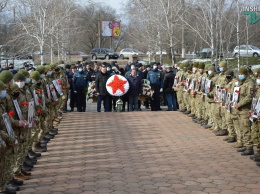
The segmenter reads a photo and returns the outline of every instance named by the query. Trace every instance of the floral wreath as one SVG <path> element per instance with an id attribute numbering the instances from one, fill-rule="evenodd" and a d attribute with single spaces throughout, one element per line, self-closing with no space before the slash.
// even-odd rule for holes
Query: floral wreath
<path id="1" fill-rule="evenodd" d="M 126 78 L 120 75 L 113 75 L 107 80 L 106 84 L 106 88 L 109 94 L 111 94 L 113 96 L 121 96 L 125 94 L 129 89 L 129 84 Z"/>
<path id="2" fill-rule="evenodd" d="M 141 80 L 143 81 L 142 86 L 142 95 L 146 97 L 152 97 L 153 93 L 153 91 L 150 85 L 150 81 L 146 79 Z"/>
<path id="3" fill-rule="evenodd" d="M 89 83 L 89 86 L 87 92 L 87 100 L 92 99 L 98 96 L 95 89 L 95 81 L 93 81 Z"/>

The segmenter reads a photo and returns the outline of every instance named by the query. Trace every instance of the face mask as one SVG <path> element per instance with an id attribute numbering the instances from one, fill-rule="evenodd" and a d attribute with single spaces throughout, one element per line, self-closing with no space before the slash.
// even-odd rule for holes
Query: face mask
<path id="1" fill-rule="evenodd" d="M 84 70 L 81 68 L 79 68 L 79 72 L 82 72 Z"/>
<path id="2" fill-rule="evenodd" d="M 23 88 L 25 84 L 25 82 L 15 82 L 19 88 Z"/>
<path id="3" fill-rule="evenodd" d="M 4 99 L 6 96 L 6 90 L 2 90 L 0 94 L 0 99 Z"/>
<path id="4" fill-rule="evenodd" d="M 32 84 L 35 84 L 38 83 L 34 80 L 32 80 Z"/>
<path id="5" fill-rule="evenodd" d="M 224 70 L 225 69 L 221 67 L 219 68 L 220 72 L 223 72 Z"/>
<path id="6" fill-rule="evenodd" d="M 107 71 L 110 71 L 111 69 L 112 68 L 107 68 Z"/>
<path id="7" fill-rule="evenodd" d="M 45 77 L 45 74 L 41 74 L 40 77 L 42 79 L 46 78 Z"/>
<path id="8" fill-rule="evenodd" d="M 53 75 L 52 74 L 52 71 L 48 71 L 47 74 L 49 76 Z"/>
<path id="9" fill-rule="evenodd" d="M 239 75 L 238 77 L 240 78 L 238 79 L 242 81 L 245 80 L 245 75 Z"/>
<path id="10" fill-rule="evenodd" d="M 194 74 L 197 70 L 197 68 L 193 68 L 192 72 L 193 71 Z"/>
<path id="11" fill-rule="evenodd" d="M 25 82 L 28 84 L 30 84 L 31 80 L 31 78 L 26 78 Z"/>
<path id="12" fill-rule="evenodd" d="M 178 70 L 180 70 L 180 67 L 177 67 Z"/>
<path id="13" fill-rule="evenodd" d="M 208 71 L 208 75 L 211 75 L 212 73 L 212 71 Z"/>
<path id="14" fill-rule="evenodd" d="M 135 66 L 131 66 L 131 70 L 135 69 Z"/>
<path id="15" fill-rule="evenodd" d="M 156 68 L 157 70 L 157 66 L 153 66 L 154 71 Z"/>
<path id="16" fill-rule="evenodd" d="M 65 68 L 65 64 L 61 64 L 61 67 Z"/>
<path id="17" fill-rule="evenodd" d="M 227 78 L 225 79 L 230 80 L 232 77 L 228 75 L 228 76 L 225 77 Z"/>
<path id="18" fill-rule="evenodd" d="M 257 85 L 260 85 L 260 79 L 257 79 L 256 81 Z"/>
<path id="19" fill-rule="evenodd" d="M 239 86 L 239 82 L 237 80 L 235 83 L 236 88 L 237 87 Z"/>

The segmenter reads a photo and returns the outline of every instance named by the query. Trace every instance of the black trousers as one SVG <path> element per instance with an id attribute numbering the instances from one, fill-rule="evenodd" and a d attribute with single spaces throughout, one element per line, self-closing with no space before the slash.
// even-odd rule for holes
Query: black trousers
<path id="1" fill-rule="evenodd" d="M 151 100 L 151 110 L 154 111 L 158 111 L 160 108 L 160 86 L 158 85 L 153 85 L 154 93 Z"/>
<path id="2" fill-rule="evenodd" d="M 77 111 L 80 112 L 85 112 L 86 110 L 86 91 L 82 90 L 78 90 L 77 93 Z"/>
<path id="3" fill-rule="evenodd" d="M 75 92 L 71 90 L 70 93 L 70 106 L 72 111 L 73 111 L 75 106 L 76 106 L 77 97 L 77 93 L 75 93 Z"/>

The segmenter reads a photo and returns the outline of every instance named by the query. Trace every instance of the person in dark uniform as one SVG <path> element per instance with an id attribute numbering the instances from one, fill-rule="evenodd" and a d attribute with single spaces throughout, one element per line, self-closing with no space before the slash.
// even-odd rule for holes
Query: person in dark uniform
<path id="1" fill-rule="evenodd" d="M 9 65 L 9 69 L 14 76 L 17 72 L 18 74 L 18 72 L 15 68 L 14 70 L 14 66 L 11 62 Z"/>
<path id="2" fill-rule="evenodd" d="M 68 81 L 70 85 L 70 105 L 71 109 L 70 112 L 73 112 L 74 110 L 75 104 L 76 106 L 77 94 L 74 92 L 73 83 L 74 78 L 73 80 L 74 74 L 75 74 L 77 70 L 76 71 L 76 67 L 77 66 L 73 65 L 71 67 L 71 73 L 69 77 L 68 76 Z"/>
<path id="3" fill-rule="evenodd" d="M 83 70 L 83 66 L 81 65 L 78 66 L 78 71 L 74 74 L 73 81 L 73 85 L 74 93 L 78 94 L 77 95 L 77 111 L 80 112 L 85 112 L 86 110 L 86 95 L 88 86 L 88 82 L 89 82 L 87 73 L 84 71 Z"/>
<path id="4" fill-rule="evenodd" d="M 157 63 L 154 63 L 153 65 L 153 69 L 147 73 L 147 80 L 149 80 L 152 88 L 153 91 L 154 89 L 154 93 L 152 97 L 151 104 L 151 109 L 152 111 L 156 111 L 160 110 L 160 92 L 163 92 L 163 79 L 162 72 L 158 71 L 158 67 Z"/>

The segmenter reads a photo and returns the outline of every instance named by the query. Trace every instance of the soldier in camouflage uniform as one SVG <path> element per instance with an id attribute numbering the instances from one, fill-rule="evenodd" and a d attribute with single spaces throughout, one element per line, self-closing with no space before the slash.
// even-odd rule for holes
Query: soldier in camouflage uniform
<path id="1" fill-rule="evenodd" d="M 197 75 L 196 80 L 197 78 L 196 85 L 195 95 L 196 101 L 195 105 L 196 107 L 195 118 L 192 120 L 196 123 L 200 123 L 203 122 L 203 118 L 204 100 L 204 95 L 202 91 L 201 93 L 201 84 L 202 78 L 204 71 L 205 65 L 204 63 L 200 63 L 198 67 Z"/>
<path id="2" fill-rule="evenodd" d="M 247 68 L 243 67 L 239 69 L 238 73 L 239 73 L 238 77 L 239 81 L 239 99 L 237 104 L 235 104 L 234 108 L 239 111 L 238 112 L 238 117 L 239 129 L 238 133 L 242 134 L 239 137 L 237 134 L 237 139 L 241 138 L 240 139 L 243 147 L 237 149 L 238 152 L 242 152 L 241 155 L 250 155 L 254 154 L 253 147 L 253 143 L 251 137 L 251 128 L 250 130 L 251 124 L 249 118 L 248 113 L 251 108 L 252 101 L 254 94 L 254 83 L 250 77 L 249 77 Z"/>
<path id="3" fill-rule="evenodd" d="M 186 78 L 185 83 L 184 81 L 183 97 L 186 109 L 187 109 L 185 113 L 184 111 L 184 114 L 190 114 L 191 112 L 191 104 L 190 99 L 191 99 L 190 95 L 190 91 L 189 86 L 191 82 L 192 76 L 192 66 L 191 64 L 187 64 L 187 71 L 185 76 Z"/>
<path id="4" fill-rule="evenodd" d="M 220 73 L 216 82 L 216 86 L 219 86 L 218 92 L 215 88 L 215 108 L 214 106 L 215 112 L 215 118 L 214 122 L 216 123 L 216 128 L 215 126 L 213 133 L 214 131 L 215 135 L 220 136 L 226 135 L 228 134 L 227 129 L 227 127 L 225 119 L 225 114 L 226 110 L 223 110 L 221 107 L 221 95 L 218 98 L 217 95 L 218 95 L 217 92 L 221 94 L 221 91 L 228 83 L 228 81 L 226 78 L 225 72 L 228 70 L 226 61 L 221 61 L 219 64 Z"/>
<path id="5" fill-rule="evenodd" d="M 12 90 L 11 89 L 11 85 L 13 85 L 13 74 L 9 71 L 5 70 L 0 73 L 0 79 L 6 86 L 6 95 L 4 99 L 6 103 L 4 103 L 6 112 L 9 115 L 10 123 L 14 131 L 16 137 L 18 136 L 20 129 L 26 124 L 22 121 L 16 120 L 15 116 L 16 117 L 14 108 L 11 97 Z M 18 156 L 17 155 L 17 150 L 19 145 L 16 142 L 15 146 L 7 147 L 5 154 L 5 170 L 4 174 L 5 180 L 9 181 L 7 185 L 7 188 L 12 187 L 10 188 L 14 188 L 15 187 L 18 191 L 19 189 L 18 185 L 19 186 L 23 184 L 23 181 L 18 180 L 14 178 L 14 173 L 13 171 L 16 160 Z"/>
<path id="6" fill-rule="evenodd" d="M 198 78 L 198 74 L 197 70 L 198 70 L 199 63 L 194 63 L 193 65 L 191 79 L 191 87 L 192 87 L 194 88 L 190 88 L 190 100 L 191 110 L 191 114 L 187 115 L 190 117 L 196 118 L 195 115 L 197 110 L 196 101 L 196 94 L 195 89 Z M 192 82 L 193 80 L 193 84 L 192 86 Z"/>
<path id="7" fill-rule="evenodd" d="M 218 126 L 214 126 L 218 123 L 214 122 L 215 120 L 215 103 L 214 99 L 215 91 L 215 84 L 218 77 L 216 73 L 215 67 L 214 66 L 210 66 L 208 69 L 208 80 L 210 80 L 210 87 L 206 85 L 205 87 L 206 93 L 205 101 L 207 105 L 205 106 L 208 108 L 209 118 L 206 125 L 204 125 L 204 128 L 209 129 L 209 128 L 212 129 L 216 128 Z"/>
<path id="8" fill-rule="evenodd" d="M 8 154 L 10 154 L 10 150 L 12 150 L 12 147 L 15 146 L 15 138 L 8 135 L 6 127 L 3 120 L 2 116 L 0 116 L 0 127 L 1 125 L 0 132 L 1 141 L 0 144 L 0 156 L 1 154 L 0 161 L 0 192 L 10 193 L 11 194 L 16 193 L 16 192 L 19 188 L 14 182 L 10 182 L 10 171 L 12 171 L 11 167 L 8 162 L 10 160 L 6 160 L 7 157 L 12 157 Z M 6 89 L 5 91 L 6 86 L 1 80 L 0 82 L 0 113 L 1 115 L 8 112 L 7 108 L 6 99 Z"/>
<path id="9" fill-rule="evenodd" d="M 180 69 L 176 74 L 176 79 L 178 79 L 178 83 L 175 87 L 174 90 L 175 90 L 177 94 L 177 98 L 179 106 L 180 111 L 182 112 L 186 111 L 186 109 L 185 105 L 183 101 L 183 92 L 184 82 L 182 82 L 186 79 L 185 77 L 185 73 L 183 69 L 184 65 L 185 66 L 184 64 L 180 64 Z"/>
<path id="10" fill-rule="evenodd" d="M 36 123 L 38 122 L 38 118 L 36 115 L 34 118 L 34 126 L 33 126 L 29 128 L 28 141 L 27 145 L 28 155 L 31 158 L 40 157 L 41 155 L 41 153 L 34 152 L 32 149 L 32 145 L 34 140 L 34 135 L 35 135 L 37 130 L 36 127 Z M 28 98 L 30 102 L 31 101 L 33 100 L 33 92 L 31 86 L 32 85 L 30 75 L 28 72 L 28 71 L 22 69 L 17 73 L 22 74 L 23 74 L 25 78 L 25 85 L 23 89 L 24 89 L 25 92 L 26 90 L 27 100 Z M 29 167 L 25 165 L 24 164 L 22 169 L 24 174 L 26 174 L 26 170 L 27 171 L 30 171 L 30 167 Z M 27 175 L 29 175 L 32 174 L 27 172 Z M 37 109 L 33 110 L 36 111 L 36 110 Z"/>
<path id="11" fill-rule="evenodd" d="M 234 119 L 232 119 L 232 113 L 227 111 L 227 105 L 229 104 L 225 104 L 224 108 L 223 106 L 222 108 L 224 112 L 226 109 L 225 119 L 227 127 L 228 132 L 228 136 L 222 140 L 229 142 L 227 143 L 231 143 L 236 142 L 236 131 L 234 125 Z M 226 77 L 229 82 L 225 87 L 226 92 L 230 94 L 230 97 L 232 97 L 233 92 L 234 88 L 234 84 L 236 80 L 235 78 L 234 80 L 234 72 L 231 70 L 227 70 L 225 74 L 226 74 Z M 232 98 L 229 99 L 232 100 Z M 231 112 L 231 109 L 230 110 Z M 234 110 L 233 111 L 234 113 Z"/>
<path id="12" fill-rule="evenodd" d="M 249 115 L 253 118 L 252 125 L 251 138 L 253 142 L 256 147 L 256 152 L 254 153 L 255 154 L 249 157 L 255 161 L 257 166 L 260 166 L 260 114 L 256 115 L 254 115 L 254 113 L 250 111 L 250 113 Z M 254 76 L 255 81 L 256 85 L 254 98 L 259 99 L 260 97 L 260 69 L 255 69 L 253 74 Z"/>
<path id="13" fill-rule="evenodd" d="M 36 125 L 36 129 L 35 134 L 31 135 L 33 136 L 33 145 L 34 151 L 39 152 L 46 152 L 47 150 L 47 144 L 41 141 L 44 136 L 46 132 L 46 129 L 44 123 L 45 117 L 47 116 L 47 112 L 48 111 L 44 110 L 43 103 L 44 103 L 42 97 L 43 90 L 42 88 L 40 74 L 38 71 L 33 71 L 32 73 L 31 71 L 30 78 L 32 79 L 32 83 L 31 90 L 33 94 L 35 104 L 36 114 L 38 117 L 38 121 Z"/>

